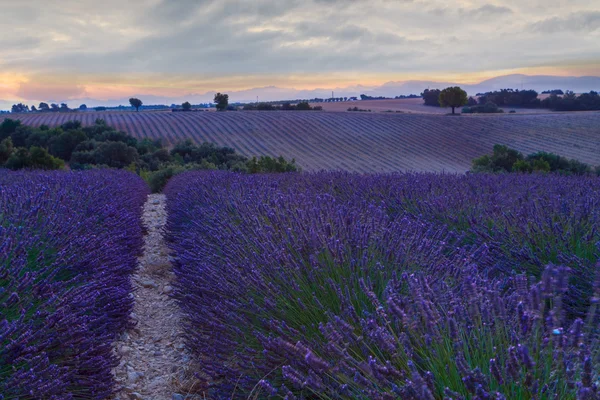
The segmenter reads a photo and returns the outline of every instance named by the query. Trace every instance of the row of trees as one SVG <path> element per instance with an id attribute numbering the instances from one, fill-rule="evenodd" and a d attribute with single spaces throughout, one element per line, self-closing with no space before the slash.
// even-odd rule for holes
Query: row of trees
<path id="1" fill-rule="evenodd" d="M 495 104 L 500 107 L 514 107 L 537 108 L 541 106 L 541 102 L 538 98 L 538 93 L 534 90 L 525 90 L 501 89 L 503 90 L 478 94 L 479 98 L 478 99 L 479 104 L 484 105 L 490 102 Z"/>
<path id="2" fill-rule="evenodd" d="M 40 102 L 37 108 L 33 104 L 30 109 L 30 107 L 22 103 L 12 105 L 11 112 L 14 113 L 42 112 L 70 112 L 75 110 L 68 107 L 67 103 L 62 103 L 59 105 L 55 103 L 49 104 L 44 102 Z M 87 110 L 87 106 L 83 103 L 78 109 L 83 111 Z"/>
<path id="3" fill-rule="evenodd" d="M 263 103 L 248 103 L 243 106 L 243 110 L 248 111 L 312 111 L 320 111 L 323 109 L 322 106 L 316 106 L 312 107 L 308 102 L 300 102 L 296 104 L 286 102 L 281 104 Z"/>
<path id="4" fill-rule="evenodd" d="M 592 91 L 588 93 L 584 93 L 578 96 L 571 91 L 566 91 L 562 97 L 556 94 L 552 94 L 541 102 L 542 107 L 551 109 L 557 111 L 583 111 L 600 110 L 600 96 L 598 92 Z"/>

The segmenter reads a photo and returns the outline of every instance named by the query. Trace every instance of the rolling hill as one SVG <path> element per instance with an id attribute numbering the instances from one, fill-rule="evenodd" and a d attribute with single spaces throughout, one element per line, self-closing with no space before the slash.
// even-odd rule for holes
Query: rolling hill
<path id="1" fill-rule="evenodd" d="M 105 119 L 108 124 L 138 137 L 160 138 L 171 144 L 189 138 L 196 142 L 208 141 L 232 147 L 244 155 L 281 155 L 294 159 L 304 170 L 343 170 L 359 172 L 385 172 L 402 170 L 464 172 L 470 168 L 471 159 L 490 152 L 493 144 L 505 144 L 526 153 L 542 150 L 556 153 L 594 165 L 600 165 L 600 112 L 517 115 L 488 115 L 451 117 L 443 115 L 329 112 L 200 112 L 182 113 L 160 112 L 87 112 L 83 113 L 42 113 L 11 116 L 20 119 L 27 125 L 38 126 L 45 124 L 55 127 L 69 120 L 79 120 L 86 125 L 93 124 L 97 118 Z"/>

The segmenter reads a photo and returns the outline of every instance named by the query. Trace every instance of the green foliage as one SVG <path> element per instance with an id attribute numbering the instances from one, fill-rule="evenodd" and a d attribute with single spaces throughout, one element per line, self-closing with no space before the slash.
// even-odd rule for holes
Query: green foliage
<path id="1" fill-rule="evenodd" d="M 143 104 L 143 103 L 140 99 L 136 98 L 130 98 L 129 101 L 130 105 L 136 109 L 136 111 L 139 111 L 139 109 Z"/>
<path id="2" fill-rule="evenodd" d="M 94 156 L 95 164 L 104 165 L 114 168 L 123 168 L 138 160 L 138 154 L 136 148 L 129 146 L 125 143 L 121 142 L 104 142 L 93 152 Z"/>
<path id="3" fill-rule="evenodd" d="M 462 113 L 468 114 L 471 113 L 503 113 L 504 111 L 498 107 L 495 103 L 491 102 L 488 102 L 484 105 L 476 105 L 464 107 L 462 109 Z"/>
<path id="4" fill-rule="evenodd" d="M 517 160 L 512 166 L 511 170 L 512 172 L 516 172 L 529 173 L 533 171 L 532 165 L 528 162 L 524 160 Z"/>
<path id="5" fill-rule="evenodd" d="M 21 120 L 15 120 L 7 118 L 0 125 L 0 140 L 3 140 L 8 137 L 12 135 L 21 124 Z"/>
<path id="6" fill-rule="evenodd" d="M 64 167 L 64 161 L 49 154 L 47 150 L 43 148 L 37 147 L 31 147 L 29 151 L 30 155 L 30 167 L 36 169 L 44 169 L 53 170 L 60 169 Z"/>
<path id="7" fill-rule="evenodd" d="M 295 160 L 293 159 L 288 162 L 284 157 L 280 156 L 277 158 L 272 158 L 268 156 L 262 156 L 258 159 L 254 157 L 246 163 L 249 173 L 272 173 L 293 172 L 297 172 L 298 168 L 295 164 Z"/>
<path id="8" fill-rule="evenodd" d="M 185 111 L 191 111 L 192 107 L 191 103 L 190 103 L 186 101 L 182 105 L 182 109 Z"/>
<path id="9" fill-rule="evenodd" d="M 20 121 L 5 119 L 0 126 L 0 165 L 11 169 L 30 168 L 53 169 L 62 168 L 67 161 L 71 169 L 81 170 L 100 167 L 117 168 L 128 168 L 142 176 L 152 187 L 154 191 L 160 190 L 171 176 L 185 170 L 195 169 L 210 170 L 225 170 L 239 172 L 288 172 L 298 170 L 294 160 L 288 161 L 282 157 L 274 158 L 268 157 L 254 158 L 251 163 L 247 158 L 236 153 L 233 148 L 218 146 L 212 143 L 195 144 L 189 140 L 177 143 L 170 151 L 162 145 L 160 140 L 143 139 L 139 140 L 123 132 L 118 131 L 107 125 L 103 119 L 97 119 L 93 125 L 83 127 L 80 121 L 69 121 L 56 128 L 43 127 L 37 128 L 21 125 Z"/>
<path id="10" fill-rule="evenodd" d="M 312 109 L 308 102 L 299 102 L 296 106 L 296 110 L 304 111 L 308 111 Z"/>
<path id="11" fill-rule="evenodd" d="M 522 153 L 503 145 L 495 145 L 493 151 L 493 155 L 484 155 L 472 161 L 472 172 L 519 172 L 523 173 L 540 172 L 554 172 L 569 175 L 583 175 L 592 174 L 594 171 L 590 166 L 577 160 L 566 158 L 552 153 L 542 152 L 533 153 L 524 158 Z M 596 167 L 596 171 L 600 171 L 600 167 Z"/>
<path id="12" fill-rule="evenodd" d="M 224 111 L 228 108 L 229 98 L 228 94 L 221 94 L 220 92 L 214 95 L 214 102 L 216 105 L 217 111 Z"/>
<path id="13" fill-rule="evenodd" d="M 87 135 L 76 127 L 74 130 L 68 130 L 57 136 L 52 137 L 49 141 L 49 153 L 64 160 L 70 160 L 72 153 L 79 143 L 83 142 L 87 139 Z"/>
<path id="14" fill-rule="evenodd" d="M 441 91 L 438 89 L 427 89 L 421 94 L 422 98 L 423 96 L 424 104 L 428 106 L 440 107 L 439 98 Z"/>
<path id="15" fill-rule="evenodd" d="M 441 107 L 452 107 L 452 114 L 455 114 L 455 108 L 460 107 L 467 104 L 468 100 L 467 93 L 459 87 L 455 86 L 456 87 L 449 87 L 441 91 L 439 95 L 439 103 Z"/>
<path id="16" fill-rule="evenodd" d="M 151 191 L 155 193 L 161 192 L 166 185 L 166 184 L 171 178 L 179 173 L 186 171 L 186 167 L 173 165 L 166 168 L 162 169 L 158 171 L 148 173 L 142 176 L 146 181 L 150 187 Z"/>
<path id="17" fill-rule="evenodd" d="M 479 105 L 484 105 L 490 102 L 494 103 L 501 107 L 521 107 L 536 108 L 540 106 L 540 101 L 537 97 L 538 95 L 536 91 L 532 90 L 525 90 L 501 89 L 503 90 L 490 92 L 480 95 L 479 100 Z"/>
<path id="18" fill-rule="evenodd" d="M 4 164 L 10 157 L 13 154 L 14 148 L 12 141 L 13 140 L 9 137 L 0 142 L 0 165 Z"/>
<path id="19" fill-rule="evenodd" d="M 493 154 L 490 156 L 486 155 L 473 161 L 473 172 L 510 172 L 513 170 L 513 166 L 516 162 L 524 159 L 523 155 L 516 150 L 506 147 L 508 146 L 496 144 L 493 148 Z"/>
<path id="20" fill-rule="evenodd" d="M 27 139 L 29 132 L 27 127 L 25 126 L 17 126 L 15 130 L 11 135 L 11 138 L 15 147 L 24 147 L 26 144 Z"/>
<path id="21" fill-rule="evenodd" d="M 551 167 L 549 163 L 545 160 L 539 159 L 535 159 L 533 160 L 529 160 L 530 163 L 532 167 L 533 171 L 547 172 L 551 172 Z"/>
<path id="22" fill-rule="evenodd" d="M 592 91 L 588 93 L 584 93 L 578 96 L 571 91 L 567 91 L 561 96 L 553 94 L 540 102 L 542 107 L 551 109 L 557 111 L 583 111 L 600 110 L 600 96 L 598 92 Z"/>
<path id="23" fill-rule="evenodd" d="M 15 170 L 25 168 L 52 170 L 60 169 L 64 167 L 64 162 L 61 160 L 50 155 L 46 149 L 35 147 L 28 149 L 20 147 L 16 149 L 8 159 L 5 164 L 7 168 Z"/>

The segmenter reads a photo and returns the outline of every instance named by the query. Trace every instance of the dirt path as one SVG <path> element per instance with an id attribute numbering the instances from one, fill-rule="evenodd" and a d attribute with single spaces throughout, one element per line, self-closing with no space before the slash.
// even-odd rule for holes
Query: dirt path
<path id="1" fill-rule="evenodd" d="M 171 285 L 174 277 L 168 255 L 168 250 L 163 237 L 163 230 L 166 223 L 166 197 L 160 194 L 154 194 L 149 196 L 144 208 L 143 223 L 147 230 L 143 255 L 140 259 L 138 270 L 133 278 L 135 302 L 132 318 L 136 324 L 134 328 L 123 334 L 114 349 L 121 358 L 121 362 L 114 372 L 118 385 L 122 388 L 114 399 L 177 400 L 188 398 L 177 392 L 184 382 L 189 358 L 185 351 L 181 330 L 179 309 L 175 301 L 169 295 L 173 289 Z"/>

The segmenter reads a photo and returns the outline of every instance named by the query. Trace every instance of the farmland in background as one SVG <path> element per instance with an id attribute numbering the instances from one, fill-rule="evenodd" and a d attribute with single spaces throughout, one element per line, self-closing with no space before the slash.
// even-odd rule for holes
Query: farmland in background
<path id="1" fill-rule="evenodd" d="M 388 111 L 407 113 L 430 114 L 439 114 L 444 115 L 450 112 L 449 108 L 427 106 L 423 104 L 423 98 L 408 98 L 404 99 L 367 100 L 324 103 L 311 103 L 311 106 L 322 106 L 324 111 L 346 111 L 350 108 L 357 107 L 360 109 L 369 110 L 373 112 L 390 112 Z M 538 108 L 501 107 L 506 114 L 511 110 L 516 110 L 517 113 L 534 114 L 547 114 L 552 112 L 548 109 Z M 537 95 L 541 100 L 548 95 Z M 456 111 L 460 113 L 460 106 Z"/>
<path id="2" fill-rule="evenodd" d="M 85 125 L 93 124 L 97 118 L 105 119 L 108 124 L 137 137 L 161 138 L 169 145 L 188 138 L 199 144 L 206 141 L 232 147 L 244 155 L 282 155 L 287 158 L 294 158 L 304 170 L 344 170 L 358 172 L 384 172 L 406 170 L 464 172 L 470 168 L 472 158 L 491 152 L 493 144 L 505 144 L 526 154 L 538 151 L 554 152 L 593 165 L 600 165 L 600 112 L 517 115 L 496 115 L 451 117 L 439 115 L 345 112 L 236 112 L 214 113 L 204 112 L 188 113 L 148 112 L 90 112 L 86 113 L 45 113 L 14 115 L 28 125 L 39 126 L 43 124 L 57 126 L 69 120 L 80 120 Z"/>

